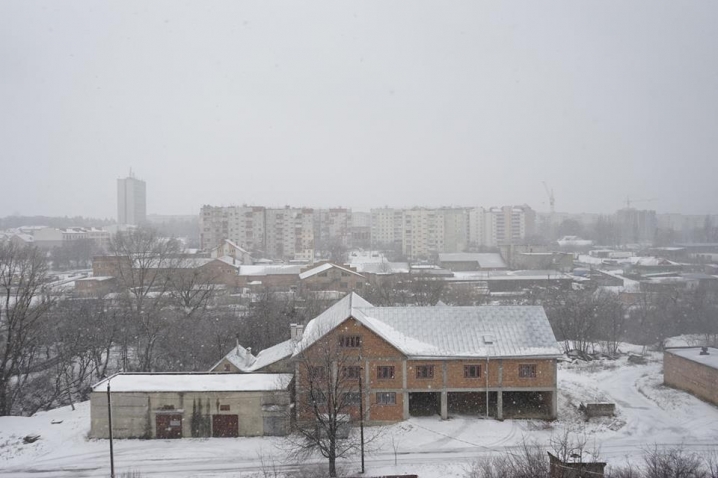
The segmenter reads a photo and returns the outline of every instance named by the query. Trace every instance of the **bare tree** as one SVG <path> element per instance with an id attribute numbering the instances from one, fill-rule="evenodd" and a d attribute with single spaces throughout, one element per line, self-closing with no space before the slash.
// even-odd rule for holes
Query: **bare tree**
<path id="1" fill-rule="evenodd" d="M 361 343 L 345 343 L 341 340 L 358 340 L 357 338 L 339 337 L 333 334 L 323 334 L 318 331 L 312 331 L 319 339 L 301 353 L 297 360 L 296 378 L 298 438 L 292 441 L 294 456 L 305 457 L 317 452 L 328 460 L 330 477 L 337 476 L 336 460 L 358 451 L 360 443 L 356 437 L 348 436 L 347 432 L 350 426 L 360 419 L 359 408 L 360 402 L 366 398 L 360 393 L 360 382 L 363 371 L 361 363 Z M 363 407 L 366 416 L 368 407 Z"/>
<path id="2" fill-rule="evenodd" d="M 155 348 L 161 336 L 169 326 L 171 313 L 169 309 L 172 287 L 170 277 L 178 271 L 180 247 L 178 241 L 160 237 L 154 230 L 147 228 L 139 228 L 116 234 L 112 239 L 110 250 L 114 257 L 115 265 L 115 274 L 122 293 L 122 303 L 125 313 L 125 319 L 133 326 L 136 338 L 135 351 L 138 357 L 138 369 L 142 371 L 150 371 L 154 368 Z M 130 344 L 124 344 L 125 348 Z"/>
<path id="3" fill-rule="evenodd" d="M 46 281 L 47 265 L 44 255 L 37 248 L 17 245 L 10 241 L 0 242 L 0 416 L 9 415 L 16 409 L 16 401 L 21 395 L 38 360 L 42 320 L 52 303 L 42 288 Z"/>

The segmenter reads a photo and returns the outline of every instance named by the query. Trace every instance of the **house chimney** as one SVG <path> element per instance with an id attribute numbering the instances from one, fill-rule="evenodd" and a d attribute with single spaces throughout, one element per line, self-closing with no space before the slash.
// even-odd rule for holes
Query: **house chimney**
<path id="1" fill-rule="evenodd" d="M 237 334 L 236 339 L 236 346 L 235 351 L 237 356 L 239 356 L 239 348 L 240 350 L 239 338 Z"/>
<path id="2" fill-rule="evenodd" d="M 296 336 L 298 341 L 302 339 L 303 331 L 304 327 L 305 326 L 300 324 L 296 326 Z"/>
<path id="3" fill-rule="evenodd" d="M 290 326 L 290 339 L 296 341 L 297 339 L 297 327 L 298 327 L 296 323 L 291 323 Z"/>
<path id="4" fill-rule="evenodd" d="M 252 349 L 253 348 L 249 347 L 245 350 L 247 350 L 247 353 L 250 357 L 251 355 L 251 353 Z"/>
<path id="5" fill-rule="evenodd" d="M 708 347 L 707 346 L 705 347 L 701 347 L 701 350 L 700 355 L 710 355 L 708 351 Z"/>

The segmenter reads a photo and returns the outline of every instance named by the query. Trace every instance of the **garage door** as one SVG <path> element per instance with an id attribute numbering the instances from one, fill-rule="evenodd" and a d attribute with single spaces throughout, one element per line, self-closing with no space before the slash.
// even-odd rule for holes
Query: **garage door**
<path id="1" fill-rule="evenodd" d="M 213 415 L 213 437 L 238 437 L 238 415 Z"/>
<path id="2" fill-rule="evenodd" d="M 163 414 L 156 414 L 156 437 L 160 439 L 167 439 L 182 438 L 182 415 L 178 414 Z"/>

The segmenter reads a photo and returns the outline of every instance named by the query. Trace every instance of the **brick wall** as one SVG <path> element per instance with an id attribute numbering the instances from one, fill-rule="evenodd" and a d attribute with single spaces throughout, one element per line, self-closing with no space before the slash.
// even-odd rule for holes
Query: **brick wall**
<path id="1" fill-rule="evenodd" d="M 718 369 L 713 368 L 681 357 L 674 354 L 667 350 L 664 354 L 664 384 L 681 389 L 693 394 L 702 399 L 718 405 Z"/>
<path id="2" fill-rule="evenodd" d="M 361 336 L 361 349 L 334 349 L 335 352 L 348 356 L 364 369 L 362 375 L 368 419 L 374 421 L 398 421 L 403 419 L 404 407 L 404 392 L 425 390 L 438 392 L 447 389 L 469 389 L 484 390 L 486 385 L 486 361 L 481 359 L 465 360 L 409 360 L 400 352 L 379 336 L 354 319 L 349 318 L 305 352 L 309 355 L 316 352 L 325 344 L 330 347 L 338 346 L 341 336 Z M 497 359 L 489 359 L 489 387 L 497 387 L 527 389 L 533 388 L 548 389 L 556 387 L 555 360 L 541 359 Z M 302 411 L 301 401 L 307 400 L 308 383 L 306 375 L 306 365 L 298 362 L 296 368 L 298 410 L 300 420 L 311 418 L 311 412 L 306 408 Z M 396 404 L 380 405 L 376 403 L 376 392 L 396 392 Z M 535 365 L 536 377 L 519 377 L 519 365 Z M 481 369 L 480 376 L 475 378 L 465 377 L 464 369 L 465 365 L 478 365 Z M 418 366 L 433 366 L 433 378 L 417 378 L 417 370 Z M 377 372 L 378 367 L 394 367 L 393 378 L 379 378 Z M 315 361 L 320 361 L 321 357 L 317 356 Z M 358 386 L 351 391 L 358 391 Z M 355 411 L 351 411 L 352 415 L 356 415 Z"/>

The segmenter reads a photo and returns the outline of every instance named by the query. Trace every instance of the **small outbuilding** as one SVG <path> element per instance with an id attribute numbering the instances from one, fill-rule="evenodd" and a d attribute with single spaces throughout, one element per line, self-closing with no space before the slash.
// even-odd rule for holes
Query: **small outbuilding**
<path id="1" fill-rule="evenodd" d="M 718 405 L 718 349 L 711 347 L 689 347 L 668 349 L 664 353 L 664 384 L 686 391 L 706 401 Z"/>
<path id="2" fill-rule="evenodd" d="M 107 394 L 108 381 L 110 386 L 113 437 L 118 438 L 166 438 L 199 437 L 277 436 L 289 434 L 290 420 L 292 374 L 286 374 L 143 373 L 121 373 L 104 380 L 94 386 L 91 395 L 91 438 L 109 438 L 109 430 Z"/>

